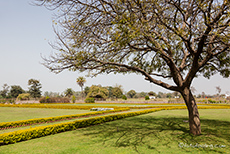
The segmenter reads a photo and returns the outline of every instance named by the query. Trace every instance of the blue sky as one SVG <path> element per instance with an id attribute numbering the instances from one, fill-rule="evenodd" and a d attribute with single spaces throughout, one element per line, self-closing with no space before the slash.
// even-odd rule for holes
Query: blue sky
<path id="1" fill-rule="evenodd" d="M 49 11 L 43 7 L 34 6 L 30 5 L 31 0 L 1 0 L 0 3 L 0 66 L 0 90 L 2 90 L 2 86 L 5 82 L 9 85 L 19 85 L 26 90 L 28 89 L 27 81 L 32 78 L 40 80 L 42 87 L 42 91 L 62 92 L 67 88 L 71 88 L 76 91 L 80 91 L 80 87 L 76 83 L 76 78 L 86 75 L 83 73 L 65 71 L 59 74 L 52 73 L 46 68 L 40 64 L 42 61 L 41 55 L 48 56 L 54 51 L 48 43 L 55 41 L 55 35 L 52 28 L 52 16 L 53 12 Z M 87 81 L 85 85 L 88 86 L 100 84 L 103 86 L 109 86 L 122 85 L 124 90 L 127 91 L 133 89 L 140 93 L 142 91 L 147 92 L 151 91 L 160 92 L 158 91 L 167 92 L 171 92 L 152 84 L 144 80 L 144 77 L 135 74 L 125 75 L 117 75 L 111 74 L 109 75 L 100 75 L 95 78 L 86 78 Z M 197 90 L 196 94 L 203 92 L 207 94 L 215 94 L 216 92 L 215 86 L 220 86 L 222 90 L 222 93 L 226 93 L 226 91 L 230 91 L 230 79 L 223 78 L 219 75 L 215 75 L 210 80 L 200 77 L 194 80 L 193 85 Z"/>

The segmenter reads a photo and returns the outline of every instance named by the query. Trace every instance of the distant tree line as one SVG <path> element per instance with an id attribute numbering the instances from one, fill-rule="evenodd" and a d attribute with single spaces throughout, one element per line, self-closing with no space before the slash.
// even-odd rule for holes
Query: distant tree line
<path id="1" fill-rule="evenodd" d="M 41 87 L 42 89 L 42 86 L 39 80 L 34 79 L 30 79 L 29 81 L 28 79 L 28 89 L 27 91 L 22 88 L 21 86 L 17 85 L 7 86 L 9 85 L 5 84 L 2 86 L 2 90 L 0 92 L 0 98 L 9 99 L 15 98 L 15 99 L 19 97 L 19 98 L 23 99 L 24 97 L 27 98 L 40 98 L 42 94 Z"/>
<path id="2" fill-rule="evenodd" d="M 61 98 L 65 97 L 68 98 L 74 102 L 77 100 L 83 99 L 89 97 L 95 97 L 95 98 L 103 100 L 108 99 L 115 100 L 119 99 L 136 98 L 144 98 L 147 96 L 154 96 L 154 98 L 181 98 L 181 95 L 177 92 L 167 93 L 159 92 L 157 93 L 152 91 L 148 92 L 137 92 L 133 89 L 126 92 L 123 90 L 122 85 L 109 86 L 93 85 L 89 87 L 89 86 L 84 87 L 84 83 L 86 82 L 85 78 L 81 77 L 79 77 L 76 81 L 79 86 L 81 87 L 81 91 L 75 91 L 71 88 L 67 88 L 66 90 L 61 93 L 57 92 L 51 92 L 45 91 L 43 95 L 45 97 L 54 98 Z M 42 86 L 39 80 L 34 79 L 30 79 L 29 81 L 28 79 L 28 91 L 24 90 L 21 86 L 17 85 L 13 85 L 9 86 L 5 83 L 2 87 L 2 90 L 0 90 L 0 99 L 15 99 L 17 98 L 22 99 L 39 98 L 42 96 L 42 92 L 41 90 Z M 220 86 L 218 86 L 214 88 L 216 88 L 217 94 L 213 95 L 208 95 L 203 92 L 202 93 L 197 95 L 196 97 L 199 98 L 220 98 L 226 96 L 223 94 L 221 94 L 221 90 Z M 192 89 L 195 93 L 196 89 L 192 87 L 191 89 Z"/>

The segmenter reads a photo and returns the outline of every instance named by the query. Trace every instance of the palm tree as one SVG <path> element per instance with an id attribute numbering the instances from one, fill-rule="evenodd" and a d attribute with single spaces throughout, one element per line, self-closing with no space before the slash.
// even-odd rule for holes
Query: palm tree
<path id="1" fill-rule="evenodd" d="M 83 97 L 83 90 L 84 84 L 86 81 L 86 79 L 85 78 L 81 76 L 82 77 L 78 77 L 76 81 L 79 86 L 81 87 L 82 99 Z"/>

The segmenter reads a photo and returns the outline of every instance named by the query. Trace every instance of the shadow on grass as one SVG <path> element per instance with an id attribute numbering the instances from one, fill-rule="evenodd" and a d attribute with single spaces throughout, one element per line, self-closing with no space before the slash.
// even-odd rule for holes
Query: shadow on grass
<path id="1" fill-rule="evenodd" d="M 100 143 L 104 146 L 122 147 L 126 147 L 133 148 L 137 153 L 141 153 L 139 149 L 144 148 L 148 150 L 154 150 L 154 153 L 160 153 L 162 149 L 169 149 L 173 150 L 176 148 L 181 150 L 185 152 L 188 152 L 194 149 L 194 147 L 180 147 L 177 145 L 181 144 L 189 146 L 192 144 L 193 146 L 198 143 L 200 146 L 209 145 L 225 145 L 224 149 L 225 148 L 229 148 L 230 138 L 230 132 L 229 130 L 230 122 L 224 121 L 201 119 L 202 130 L 202 134 L 199 136 L 194 136 L 189 133 L 189 123 L 184 122 L 185 118 L 175 118 L 171 117 L 167 118 L 156 118 L 148 116 L 141 116 L 137 117 L 128 118 L 107 123 L 91 127 L 86 128 L 81 130 L 83 134 L 92 137 L 90 138 L 95 138 L 95 142 Z M 201 152 L 207 152 L 224 153 L 223 148 L 200 147 L 195 149 Z"/>

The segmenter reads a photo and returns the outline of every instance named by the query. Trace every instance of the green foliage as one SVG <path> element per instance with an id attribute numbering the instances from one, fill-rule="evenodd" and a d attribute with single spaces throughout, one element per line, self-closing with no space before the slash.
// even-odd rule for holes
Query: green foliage
<path id="1" fill-rule="evenodd" d="M 45 91 L 44 94 L 44 96 L 53 97 L 63 97 L 57 92 L 51 92 Z"/>
<path id="2" fill-rule="evenodd" d="M 73 94 L 72 99 L 72 103 L 75 103 L 76 102 L 76 98 Z"/>
<path id="3" fill-rule="evenodd" d="M 109 92 L 106 88 L 102 87 L 99 85 L 100 86 L 92 85 L 90 88 L 89 92 L 87 96 L 87 98 L 90 97 L 95 98 L 99 98 L 106 99 L 108 96 Z"/>
<path id="4" fill-rule="evenodd" d="M 147 94 L 145 97 L 145 100 L 150 100 L 149 96 Z"/>
<path id="5" fill-rule="evenodd" d="M 156 93 L 152 91 L 151 91 L 147 94 L 150 96 L 156 96 Z"/>
<path id="6" fill-rule="evenodd" d="M 13 97 L 13 98 L 17 98 L 19 94 L 25 93 L 25 92 L 21 87 L 17 85 L 15 85 L 11 86 L 11 87 L 9 95 Z"/>
<path id="7" fill-rule="evenodd" d="M 122 97 L 123 100 L 127 100 L 127 98 L 124 94 Z"/>
<path id="8" fill-rule="evenodd" d="M 40 1 L 40 5 L 44 5 L 50 9 L 59 9 L 57 21 L 58 27 L 62 29 L 58 36 L 58 40 L 57 53 L 49 58 L 45 59 L 45 66 L 56 73 L 68 69 L 74 71 L 89 71 L 89 76 L 94 76 L 105 73 L 135 73 L 143 75 L 150 82 L 172 91 L 180 91 L 184 88 L 190 88 L 193 79 L 199 75 L 202 75 L 208 78 L 218 72 L 224 77 L 229 77 L 230 73 L 230 69 L 229 17 L 229 11 L 230 3 L 226 0 L 216 2 L 208 0 L 198 1 L 188 1 L 178 2 L 178 0 L 162 1 L 105 1 L 107 2 L 97 0 L 93 1 L 68 1 L 64 3 L 61 1 Z M 161 79 L 173 79 L 174 83 L 169 84 Z M 72 13 L 66 13 L 67 10 Z"/>
<path id="9" fill-rule="evenodd" d="M 86 86 L 84 89 L 84 93 L 86 97 L 87 96 L 90 90 L 90 87 Z"/>
<path id="10" fill-rule="evenodd" d="M 64 93 L 66 97 L 71 97 L 73 94 L 73 90 L 71 88 L 67 88 Z"/>
<path id="11" fill-rule="evenodd" d="M 4 104 L 7 103 L 14 104 L 15 103 L 15 99 L 10 99 L 0 98 L 0 103 Z"/>
<path id="12" fill-rule="evenodd" d="M 145 92 L 141 92 L 140 94 L 139 92 L 139 97 L 141 97 L 141 98 L 146 96 L 147 94 Z"/>
<path id="13" fill-rule="evenodd" d="M 69 103 L 70 102 L 69 98 L 63 97 L 49 97 L 48 96 L 40 98 L 39 102 L 42 103 Z"/>
<path id="14" fill-rule="evenodd" d="M 82 88 L 83 88 L 84 84 L 86 81 L 87 80 L 83 77 L 78 77 L 76 81 L 78 85 Z"/>
<path id="15" fill-rule="evenodd" d="M 9 86 L 6 84 L 5 84 L 1 87 L 3 87 L 3 90 L 0 91 L 0 95 L 2 98 L 6 98 L 9 91 Z"/>
<path id="16" fill-rule="evenodd" d="M 120 87 L 115 87 L 113 88 L 112 89 L 112 94 L 117 100 L 117 98 L 121 98 L 123 94 L 123 93 Z"/>
<path id="17" fill-rule="evenodd" d="M 87 97 L 85 100 L 85 103 L 95 103 L 95 99 L 91 97 Z"/>
<path id="18" fill-rule="evenodd" d="M 28 82 L 29 88 L 29 92 L 31 97 L 36 98 L 40 98 L 41 96 L 41 89 L 42 87 L 40 81 L 35 79 L 30 79 Z"/>
<path id="19" fill-rule="evenodd" d="M 136 95 L 136 91 L 135 90 L 131 90 L 127 92 L 127 95 L 131 98 L 132 98 Z"/>
<path id="20" fill-rule="evenodd" d="M 87 80 L 83 77 L 78 77 L 76 81 L 77 83 L 81 88 L 81 92 L 82 98 L 84 97 L 84 93 L 83 90 L 84 84 L 86 81 Z"/>
<path id="21" fill-rule="evenodd" d="M 30 94 L 28 93 L 21 93 L 23 94 L 19 94 L 17 98 L 17 100 L 29 100 L 30 98 Z"/>

